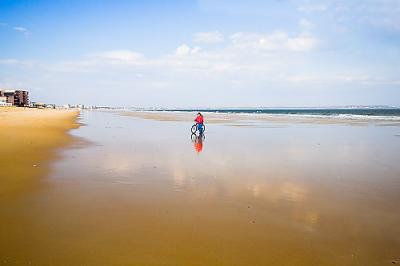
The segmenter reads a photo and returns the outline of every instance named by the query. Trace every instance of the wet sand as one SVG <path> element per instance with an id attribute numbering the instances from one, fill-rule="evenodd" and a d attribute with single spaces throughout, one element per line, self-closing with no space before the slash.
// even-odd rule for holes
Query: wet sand
<path id="1" fill-rule="evenodd" d="M 65 149 L 60 155 L 62 159 L 52 164 L 50 173 L 34 188 L 17 197 L 0 202 L 0 264 L 65 265 L 392 265 L 400 262 L 400 166 L 397 161 L 400 156 L 400 127 L 394 124 L 382 126 L 376 121 L 355 124 L 307 121 L 299 123 L 285 119 L 272 121 L 248 118 L 241 120 L 228 115 L 207 125 L 205 139 L 192 140 L 190 135 L 191 115 L 183 119 L 168 113 L 169 120 L 158 117 L 143 117 L 142 113 L 83 112 L 82 121 L 87 125 L 71 132 L 74 136 L 91 140 L 91 145 Z"/>
<path id="2" fill-rule="evenodd" d="M 68 130 L 78 127 L 76 120 L 78 111 L 29 109 L 30 108 L 12 108 L 2 107 L 0 110 L 0 132 L 1 148 L 0 161 L 1 177 L 0 196 L 17 189 L 23 189 L 29 185 L 36 182 L 37 178 L 45 175 L 48 170 L 47 163 L 56 157 L 54 150 L 64 146 L 71 141 L 71 137 L 66 134 Z"/>

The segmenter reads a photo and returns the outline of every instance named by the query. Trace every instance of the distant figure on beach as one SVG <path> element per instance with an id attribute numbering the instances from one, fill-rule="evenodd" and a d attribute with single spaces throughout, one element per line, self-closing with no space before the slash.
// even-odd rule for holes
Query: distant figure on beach
<path id="1" fill-rule="evenodd" d="M 197 124 L 198 132 L 199 130 L 201 136 L 203 133 L 203 128 L 204 120 L 203 115 L 199 112 L 197 115 L 196 119 L 194 120 Z"/>

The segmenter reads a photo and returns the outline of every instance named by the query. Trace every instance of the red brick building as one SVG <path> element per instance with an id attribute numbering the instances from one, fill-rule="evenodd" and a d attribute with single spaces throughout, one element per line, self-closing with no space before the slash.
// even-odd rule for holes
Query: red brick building
<path id="1" fill-rule="evenodd" d="M 6 97 L 7 101 L 7 103 L 9 103 L 15 106 L 19 106 L 21 107 L 25 106 L 29 106 L 29 93 L 28 91 L 20 90 L 0 90 L 0 97 Z"/>

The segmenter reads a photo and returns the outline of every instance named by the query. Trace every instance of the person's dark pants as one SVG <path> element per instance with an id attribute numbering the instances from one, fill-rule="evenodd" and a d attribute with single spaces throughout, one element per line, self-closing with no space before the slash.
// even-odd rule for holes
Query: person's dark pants
<path id="1" fill-rule="evenodd" d="M 203 124 L 197 124 L 197 128 L 201 135 L 202 133 L 203 135 Z"/>

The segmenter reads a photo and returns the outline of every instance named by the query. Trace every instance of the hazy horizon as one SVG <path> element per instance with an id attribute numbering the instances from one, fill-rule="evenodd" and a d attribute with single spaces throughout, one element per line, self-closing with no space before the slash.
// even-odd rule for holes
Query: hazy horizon
<path id="1" fill-rule="evenodd" d="M 0 1 L 0 75 L 0 88 L 6 89 L 19 88 L 29 89 L 32 101 L 61 104 L 78 104 L 111 106 L 181 108 L 205 106 L 223 108 L 238 106 L 248 108 L 261 107 L 322 107 L 345 106 L 400 106 L 400 2 L 395 0 L 338 1 L 290 0 L 213 1 L 209 0 L 187 1 L 48 1 L 15 1 Z"/>
<path id="2" fill-rule="evenodd" d="M 119 108 L 145 109 L 155 109 L 178 110 L 202 110 L 213 109 L 217 110 L 242 109 L 255 109 L 253 110 L 262 109 L 356 109 L 358 108 L 363 109 L 374 108 L 378 109 L 385 108 L 391 109 L 391 108 L 399 110 L 400 106 L 380 105 L 347 105 L 345 106 L 227 106 L 223 107 L 219 106 L 182 106 L 184 107 L 177 106 L 173 107 L 151 106 L 146 107 L 130 106 L 105 106 L 103 107 Z M 102 107 L 100 105 L 97 107 Z"/>

